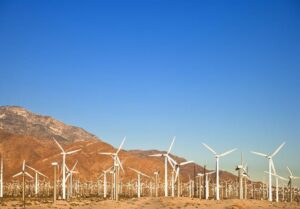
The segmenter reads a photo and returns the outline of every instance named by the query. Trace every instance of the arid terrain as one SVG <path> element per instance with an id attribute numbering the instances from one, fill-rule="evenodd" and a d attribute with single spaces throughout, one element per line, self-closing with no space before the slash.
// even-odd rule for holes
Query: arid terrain
<path id="1" fill-rule="evenodd" d="M 293 203 L 279 202 L 281 203 L 271 203 L 267 201 L 251 200 L 224 200 L 220 201 L 208 200 L 204 200 L 185 198 L 143 198 L 139 199 L 131 199 L 121 200 L 117 202 L 110 200 L 88 199 L 79 200 L 67 202 L 61 201 L 57 201 L 57 204 L 55 206 L 50 203 L 45 202 L 31 201 L 26 201 L 26 208 L 34 209 L 45 208 L 58 208 L 69 209 L 73 208 L 84 209 L 94 209 L 99 208 L 112 209 L 116 208 L 137 209 L 141 208 L 144 209 L 178 209 L 182 208 L 189 209 L 195 208 L 208 209 L 271 209 L 279 208 L 294 209 L 300 208 L 300 204 L 295 202 Z M 12 201 L 4 200 L 0 205 L 2 209 L 7 209 L 22 208 L 21 202 L 17 201 Z"/>
<path id="2" fill-rule="evenodd" d="M 55 162 L 61 163 L 61 152 L 53 140 L 54 137 L 61 143 L 65 150 L 80 149 L 82 150 L 78 153 L 68 156 L 66 163 L 70 168 L 78 160 L 77 170 L 79 173 L 78 178 L 84 181 L 97 178 L 102 172 L 112 166 L 112 161 L 111 156 L 99 155 L 99 152 L 111 152 L 116 149 L 108 143 L 81 128 L 73 126 L 67 125 L 51 117 L 39 115 L 31 112 L 21 107 L 9 106 L 2 106 L 0 109 L 0 156 L 3 156 L 4 166 L 4 181 L 8 182 L 12 180 L 12 176 L 20 171 L 24 159 L 29 166 L 33 167 L 52 179 L 53 175 L 53 168 L 50 163 Z M 122 178 L 129 180 L 137 175 L 127 167 L 141 169 L 145 173 L 152 176 L 154 171 L 164 171 L 164 162 L 162 158 L 157 158 L 149 157 L 150 154 L 162 152 L 157 150 L 121 150 L 120 157 L 126 174 Z M 181 179 L 187 181 L 189 175 L 194 174 L 194 165 L 196 173 L 203 172 L 203 166 L 192 163 L 181 168 Z M 221 178 L 235 180 L 236 176 L 225 171 L 220 171 Z M 170 155 L 180 163 L 187 160 L 178 156 Z M 148 167 L 142 167 L 145 163 Z M 16 150 L 19 150 L 16 156 Z"/>

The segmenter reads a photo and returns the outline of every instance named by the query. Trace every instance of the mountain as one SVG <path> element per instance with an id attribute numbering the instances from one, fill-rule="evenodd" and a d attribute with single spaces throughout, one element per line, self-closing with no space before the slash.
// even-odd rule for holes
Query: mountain
<path id="1" fill-rule="evenodd" d="M 21 107 L 13 106 L 2 106 L 0 109 L 0 129 L 5 130 L 6 132 L 20 135 L 31 136 L 39 138 L 46 138 L 51 139 L 54 137 L 60 141 L 70 141 L 72 142 L 89 140 L 96 137 L 90 133 L 81 128 L 73 126 L 67 125 L 49 116 L 43 116 L 35 114 Z"/>
<path id="2" fill-rule="evenodd" d="M 4 175 L 5 180 L 11 180 L 13 175 L 20 171 L 22 162 L 25 159 L 27 164 L 37 169 L 51 178 L 53 170 L 51 162 L 61 162 L 60 150 L 53 140 L 54 137 L 61 143 L 65 150 L 81 149 L 81 151 L 73 155 L 68 156 L 66 161 L 69 168 L 78 160 L 77 170 L 79 171 L 78 177 L 84 180 L 95 180 L 100 175 L 102 171 L 112 166 L 112 158 L 109 156 L 99 155 L 98 152 L 111 152 L 115 150 L 114 147 L 81 128 L 73 126 L 67 125 L 51 117 L 35 114 L 21 107 L 11 106 L 0 107 L 0 153 L 4 158 L 4 166 L 5 170 Z M 122 175 L 123 180 L 135 179 L 137 175 L 127 168 L 130 167 L 135 168 L 147 174 L 152 176 L 154 171 L 160 171 L 162 179 L 164 171 L 164 159 L 155 157 L 149 157 L 150 154 L 161 153 L 157 150 L 121 150 L 119 155 L 126 173 Z M 192 176 L 196 173 L 203 172 L 203 167 L 193 163 L 181 168 L 182 180 L 187 180 L 189 175 Z M 237 178 L 233 174 L 226 172 L 221 172 L 221 178 L 233 180 Z M 173 155 L 174 159 L 178 162 L 182 162 L 186 160 L 177 156 Z M 168 171 L 171 172 L 171 167 Z"/>

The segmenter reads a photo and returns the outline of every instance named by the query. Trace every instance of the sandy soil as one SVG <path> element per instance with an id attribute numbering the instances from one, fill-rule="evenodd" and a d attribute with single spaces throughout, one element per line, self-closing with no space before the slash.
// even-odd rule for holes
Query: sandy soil
<path id="1" fill-rule="evenodd" d="M 182 209 L 180 208 L 189 209 L 195 208 L 204 209 L 270 209 L 276 209 L 280 208 L 293 209 L 300 209 L 300 203 L 269 203 L 268 201 L 248 200 L 241 201 L 239 200 L 226 200 L 220 201 L 208 200 L 210 201 L 196 199 L 184 198 L 141 198 L 140 200 L 134 199 L 121 200 L 117 202 L 110 200 L 96 200 L 98 199 L 91 200 L 69 201 L 71 202 L 58 201 L 54 207 L 51 203 L 44 202 L 44 203 L 37 201 L 27 201 L 26 208 L 33 209 L 48 208 L 77 209 L 94 209 L 98 208 L 109 209 L 113 209 L 117 208 L 124 209 L 163 209 L 161 208 L 170 209 Z M 11 201 L 5 200 L 0 203 L 0 209 L 13 209 L 22 208 L 21 202 L 17 201 Z"/>

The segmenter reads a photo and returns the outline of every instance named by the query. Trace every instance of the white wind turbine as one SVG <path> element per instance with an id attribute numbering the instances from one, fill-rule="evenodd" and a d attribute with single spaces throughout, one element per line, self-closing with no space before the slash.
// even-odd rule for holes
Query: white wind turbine
<path id="1" fill-rule="evenodd" d="M 136 172 L 138 177 L 137 184 L 138 189 L 137 192 L 138 198 L 140 198 L 141 194 L 141 181 L 140 183 L 141 179 L 141 175 L 146 177 L 149 178 L 150 178 L 149 176 L 143 173 L 142 172 L 135 169 L 129 167 L 129 169 L 130 169 L 135 172 Z"/>
<path id="2" fill-rule="evenodd" d="M 243 191 L 243 179 L 244 175 L 248 176 L 247 168 L 247 164 L 244 165 L 243 159 L 243 155 L 241 152 L 241 161 L 240 165 L 237 165 L 236 167 L 236 171 L 238 171 L 239 185 L 239 199 L 243 199 L 244 198 Z"/>
<path id="3" fill-rule="evenodd" d="M 290 181 L 288 179 L 283 177 L 279 175 L 275 172 L 273 174 L 272 172 L 271 175 L 284 181 L 288 181 L 286 182 Z M 279 185 L 277 183 L 276 185 L 276 191 L 278 191 L 278 189 Z M 263 171 L 267 174 L 270 174 L 268 171 Z M 276 201 L 278 202 L 280 200 L 277 199 Z M 278 199 L 278 196 L 277 197 Z"/>
<path id="4" fill-rule="evenodd" d="M 69 180 L 70 186 L 70 191 L 69 189 L 70 194 L 67 196 L 71 196 L 72 198 L 73 192 L 73 174 L 79 173 L 77 172 L 79 171 L 75 171 L 75 169 L 78 163 L 78 159 L 73 166 L 71 170 L 67 167 L 67 164 L 66 166 L 67 172 L 66 183 L 69 177 L 71 179 Z"/>
<path id="5" fill-rule="evenodd" d="M 170 156 L 169 159 L 171 162 L 172 167 L 173 165 L 173 171 L 175 171 L 176 172 L 175 177 L 175 179 L 173 179 L 173 174 L 172 177 L 172 196 L 174 196 L 174 184 L 177 180 L 178 191 L 177 192 L 178 198 L 180 195 L 180 170 L 181 166 L 183 166 L 194 162 L 192 161 L 188 161 L 179 163 L 172 158 Z"/>
<path id="6" fill-rule="evenodd" d="M 100 176 L 99 178 L 101 178 L 103 175 L 103 190 L 104 198 L 108 197 L 107 196 L 107 173 L 111 172 L 113 167 L 113 166 L 107 169 L 108 170 L 103 170 L 103 172 Z"/>
<path id="7" fill-rule="evenodd" d="M 216 161 L 216 200 L 220 200 L 219 191 L 219 186 L 220 188 L 219 181 L 219 161 L 220 157 L 223 157 L 235 151 L 236 149 L 237 148 L 228 151 L 221 154 L 217 154 L 217 152 L 207 145 L 208 144 L 202 143 L 205 147 L 215 155 Z"/>
<path id="8" fill-rule="evenodd" d="M 292 172 L 287 165 L 287 169 L 290 175 L 289 176 L 289 181 L 288 185 L 290 188 L 290 201 L 291 203 L 293 199 L 292 198 L 292 181 L 293 179 L 297 180 L 295 179 L 300 179 L 300 177 L 294 176 Z"/>
<path id="9" fill-rule="evenodd" d="M 274 164 L 272 159 L 282 148 L 285 144 L 285 142 L 283 142 L 273 153 L 268 155 L 268 154 L 261 153 L 259 152 L 252 151 L 250 152 L 256 155 L 264 157 L 268 159 L 269 169 L 268 173 L 269 175 L 269 186 L 268 184 L 269 188 L 269 196 L 268 200 L 271 201 L 272 201 L 272 168 L 274 172 L 275 171 Z"/>
<path id="10" fill-rule="evenodd" d="M 210 175 L 216 172 L 214 171 L 210 171 L 212 172 L 205 173 L 205 195 L 205 199 L 208 200 L 209 198 L 209 182 L 208 175 Z M 196 174 L 201 177 L 203 177 L 204 175 L 204 174 L 200 173 Z"/>
<path id="11" fill-rule="evenodd" d="M 37 197 L 39 190 L 39 175 L 44 176 L 42 177 L 48 178 L 48 177 L 37 170 L 27 165 L 25 166 L 35 172 L 35 194 Z"/>
<path id="12" fill-rule="evenodd" d="M 114 190 L 114 196 L 117 201 L 118 201 L 118 189 L 119 173 L 119 169 L 121 168 L 123 172 L 124 173 L 125 173 L 121 162 L 118 156 L 118 155 L 121 150 L 126 139 L 126 136 L 125 136 L 120 145 L 117 151 L 113 153 L 111 152 L 101 152 L 98 154 L 104 155 L 108 155 L 112 157 L 114 162 L 113 168 L 114 166 L 113 172 L 114 170 L 113 174 Z"/>
<path id="13" fill-rule="evenodd" d="M 61 145 L 56 141 L 57 140 L 53 138 L 55 142 L 61 150 L 62 151 L 61 154 L 63 159 L 62 162 L 62 175 L 63 173 L 62 179 L 63 177 L 62 182 L 62 199 L 65 200 L 66 198 L 66 156 L 72 154 L 73 154 L 81 150 L 82 149 L 79 149 L 71 151 L 65 152 Z"/>
<path id="14" fill-rule="evenodd" d="M 156 154 L 150 155 L 148 156 L 157 157 L 164 157 L 165 159 L 165 185 L 164 183 L 165 189 L 165 195 L 167 198 L 168 194 L 168 174 L 167 170 L 168 172 L 168 166 L 167 166 L 169 159 L 170 161 L 170 157 L 169 155 L 173 146 L 175 139 L 175 135 L 167 152 L 167 153 Z M 169 163 L 172 165 L 170 162 Z"/>
<path id="15" fill-rule="evenodd" d="M 22 165 L 22 169 L 21 172 L 18 173 L 13 176 L 13 178 L 17 177 L 21 175 L 22 175 L 22 200 L 25 207 L 25 175 L 31 178 L 32 180 L 33 178 L 29 173 L 25 171 L 25 160 L 24 160 Z"/>

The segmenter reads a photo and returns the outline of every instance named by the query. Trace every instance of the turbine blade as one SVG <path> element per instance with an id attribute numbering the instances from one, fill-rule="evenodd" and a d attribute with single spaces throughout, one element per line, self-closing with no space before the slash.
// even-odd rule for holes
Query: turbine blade
<path id="1" fill-rule="evenodd" d="M 216 151 L 214 150 L 206 144 L 204 143 L 202 143 L 203 145 L 204 146 L 215 155 L 217 155 Z"/>
<path id="2" fill-rule="evenodd" d="M 172 148 L 175 141 L 175 137 L 176 139 L 175 135 L 168 150 L 167 154 L 169 154 L 170 153 Z"/>
<path id="3" fill-rule="evenodd" d="M 65 152 L 61 145 L 59 144 L 55 138 L 53 138 L 55 142 L 62 151 L 64 153 Z"/>
<path id="4" fill-rule="evenodd" d="M 25 172 L 25 176 L 26 175 L 31 178 L 33 179 L 33 177 L 27 172 Z"/>
<path id="5" fill-rule="evenodd" d="M 48 177 L 37 170 L 30 166 L 26 165 L 25 164 L 26 167 L 32 170 L 40 175 L 45 177 L 48 178 Z"/>
<path id="6" fill-rule="evenodd" d="M 167 155 L 165 156 L 170 160 L 169 163 L 171 161 L 173 163 L 173 167 L 174 166 L 179 164 L 172 158 L 170 157 L 172 156 Z"/>
<path id="7" fill-rule="evenodd" d="M 264 154 L 259 152 L 251 151 L 252 154 L 258 155 L 264 157 L 268 157 L 268 155 Z"/>
<path id="8" fill-rule="evenodd" d="M 72 154 L 77 152 L 81 150 L 82 149 L 78 149 L 76 150 L 70 151 L 65 154 Z"/>
<path id="9" fill-rule="evenodd" d="M 290 175 L 290 176 L 294 176 L 293 175 L 291 171 L 287 165 L 287 170 L 289 171 Z"/>
<path id="10" fill-rule="evenodd" d="M 284 142 L 273 152 L 274 153 L 270 156 L 273 157 L 282 149 L 285 144 L 285 142 Z"/>
<path id="11" fill-rule="evenodd" d="M 70 170 L 67 165 L 66 163 L 65 166 L 68 173 Z"/>
<path id="12" fill-rule="evenodd" d="M 289 180 L 283 177 L 278 175 L 279 174 L 271 173 L 271 175 L 285 181 L 289 181 Z M 270 174 L 269 172 L 265 171 L 264 170 L 265 173 Z"/>
<path id="13" fill-rule="evenodd" d="M 70 177 L 71 173 L 68 173 L 65 180 L 67 183 L 68 178 Z"/>
<path id="14" fill-rule="evenodd" d="M 20 172 L 16 174 L 12 177 L 14 178 L 18 176 L 22 175 L 23 172 Z"/>
<path id="15" fill-rule="evenodd" d="M 147 177 L 147 178 L 151 178 L 151 177 L 141 172 L 140 173 L 141 175 Z"/>
<path id="16" fill-rule="evenodd" d="M 124 174 L 125 172 L 123 168 L 122 164 L 118 156 L 117 157 L 118 165 L 119 165 L 123 172 Z"/>
<path id="17" fill-rule="evenodd" d="M 151 154 L 153 155 L 148 155 L 151 157 L 163 157 L 163 154 Z"/>
<path id="18" fill-rule="evenodd" d="M 112 165 L 111 167 L 104 171 L 105 172 L 109 172 L 113 167 Z"/>
<path id="19" fill-rule="evenodd" d="M 78 159 L 72 168 L 71 171 L 74 171 L 77 165 L 78 161 Z"/>
<path id="20" fill-rule="evenodd" d="M 113 155 L 115 153 L 105 152 L 101 152 L 97 154 L 104 155 Z"/>
<path id="21" fill-rule="evenodd" d="M 126 136 L 125 136 L 120 145 L 116 153 L 117 155 L 119 153 L 122 148 L 123 145 L 126 139 Z"/>
<path id="22" fill-rule="evenodd" d="M 192 161 L 185 161 L 187 162 L 180 163 L 180 166 L 186 165 L 194 162 Z"/>
<path id="23" fill-rule="evenodd" d="M 212 171 L 208 173 L 205 174 L 208 175 L 215 173 L 217 171 Z"/>
<path id="24" fill-rule="evenodd" d="M 179 171 L 180 167 L 177 167 L 176 172 L 175 178 L 175 182 L 176 182 L 179 175 Z"/>
<path id="25" fill-rule="evenodd" d="M 137 173 L 139 173 L 141 172 L 137 170 L 130 167 L 128 167 L 129 169 Z"/>
<path id="26" fill-rule="evenodd" d="M 236 148 L 233 149 L 228 151 L 224 153 L 219 155 L 219 157 L 223 157 L 237 150 Z"/>
<path id="27" fill-rule="evenodd" d="M 167 158 L 169 163 L 173 169 L 173 171 L 175 167 L 170 159 L 168 155 L 167 154 Z"/>
<path id="28" fill-rule="evenodd" d="M 25 160 L 23 160 L 22 169 L 23 172 L 25 169 Z"/>
<path id="29" fill-rule="evenodd" d="M 297 177 L 293 176 L 293 179 L 300 179 L 300 177 Z"/>

